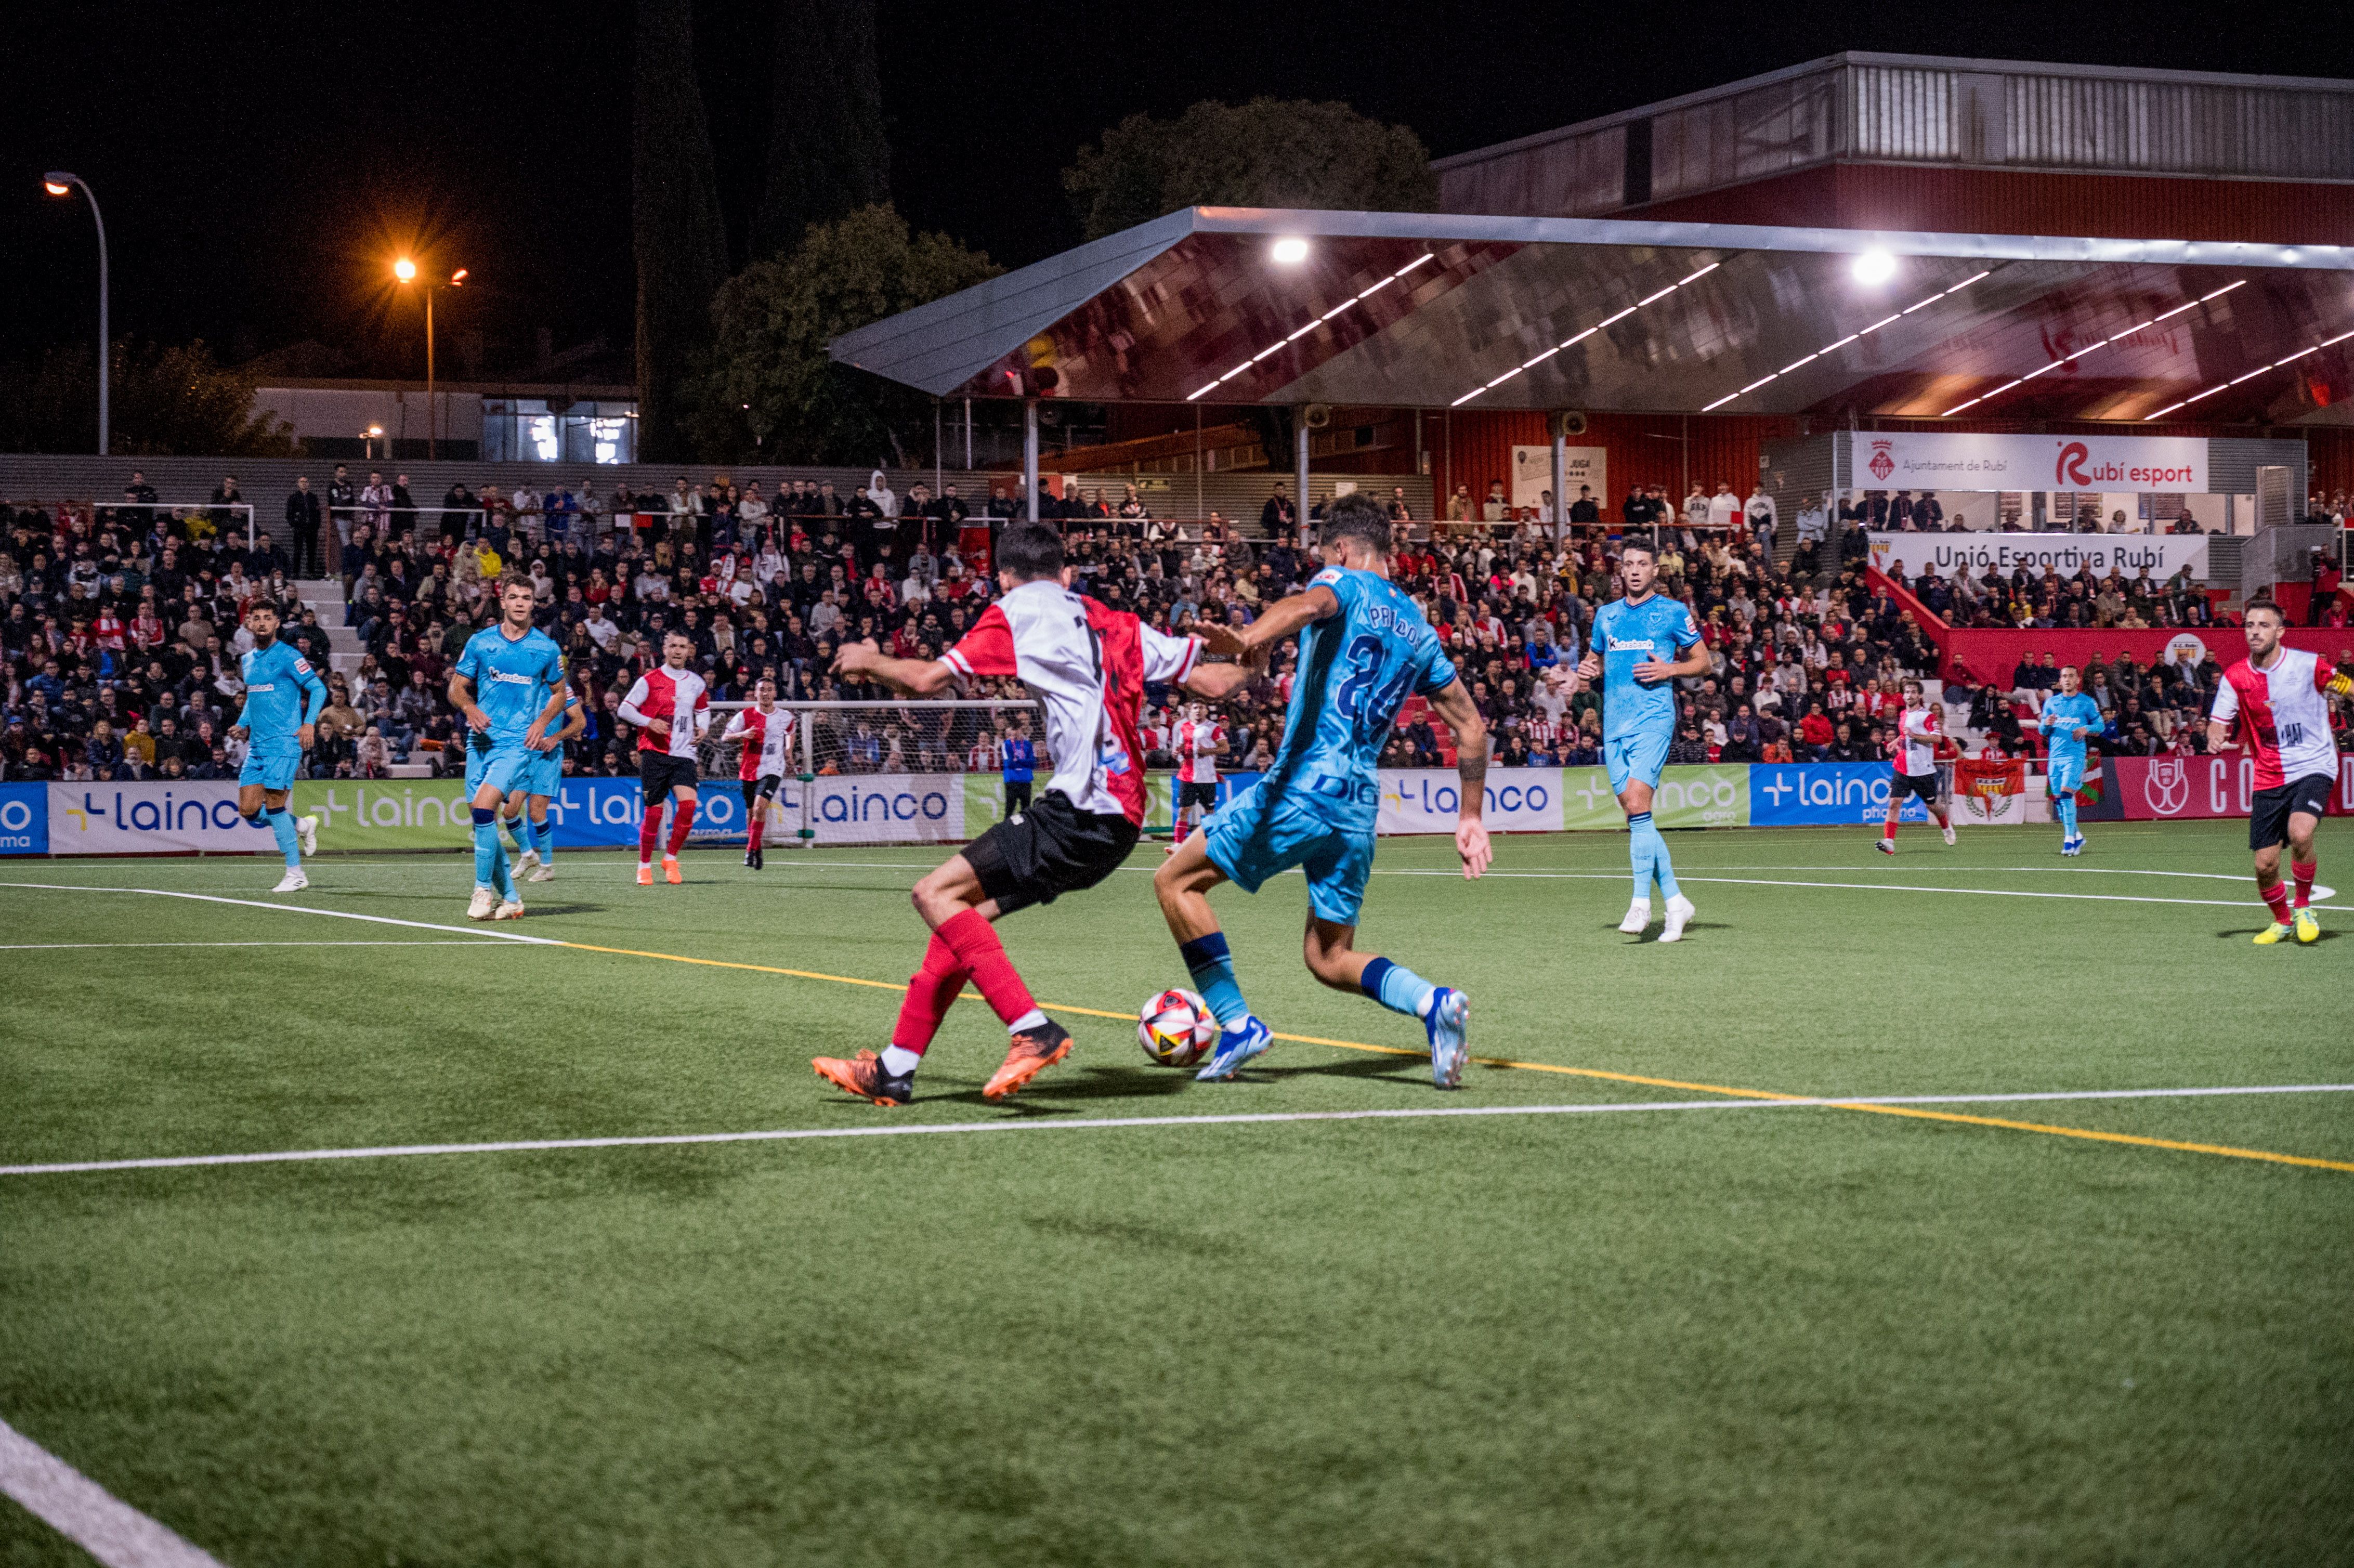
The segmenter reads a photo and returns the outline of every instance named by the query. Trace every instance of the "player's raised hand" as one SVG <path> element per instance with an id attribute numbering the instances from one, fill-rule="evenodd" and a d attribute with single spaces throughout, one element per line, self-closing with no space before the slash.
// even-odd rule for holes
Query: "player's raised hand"
<path id="1" fill-rule="evenodd" d="M 873 639 L 855 642 L 844 642 L 838 651 L 832 672 L 838 675 L 853 675 L 873 669 L 881 660 L 880 649 Z"/>
<path id="2" fill-rule="evenodd" d="M 1465 879 L 1473 880 L 1482 876 L 1491 863 L 1492 855 L 1489 832 L 1483 821 L 1477 820 L 1458 821 L 1455 834 L 1456 846 L 1463 865 Z"/>

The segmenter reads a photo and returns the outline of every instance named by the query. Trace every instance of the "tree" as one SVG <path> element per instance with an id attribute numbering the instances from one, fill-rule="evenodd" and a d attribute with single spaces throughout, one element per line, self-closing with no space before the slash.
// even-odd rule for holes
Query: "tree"
<path id="1" fill-rule="evenodd" d="M 889 152 L 883 127 L 874 0 L 778 0 L 775 12 L 775 80 L 797 85 L 792 91 L 780 90 L 772 115 L 767 158 L 766 187 L 754 226 L 752 255 L 769 255 L 790 249 L 812 223 L 832 221 L 863 207 L 887 204 Z"/>
<path id="2" fill-rule="evenodd" d="M 932 399 L 920 393 L 830 360 L 825 345 L 844 332 L 982 282 L 1002 270 L 986 257 L 938 234 L 912 235 L 908 224 L 887 206 L 868 206 L 833 222 L 814 224 L 793 249 L 751 265 L 720 290 L 711 310 L 716 336 L 711 372 L 702 384 L 695 441 L 705 461 L 907 464 L 909 439 L 932 428 Z"/>
<path id="3" fill-rule="evenodd" d="M 254 408 L 256 381 L 240 368 L 220 366 L 201 339 L 183 347 L 136 344 L 124 338 L 114 344 L 111 368 L 111 447 L 114 453 L 133 455 L 293 456 L 292 427 Z M 16 365 L 0 367 L 0 450 L 22 452 L 81 452 L 90 449 L 96 406 L 95 355 L 88 344 L 49 350 L 37 367 Z"/>
<path id="4" fill-rule="evenodd" d="M 1438 192 L 1426 148 L 1407 127 L 1383 125 L 1342 103 L 1258 98 L 1238 108 L 1214 101 L 1197 102 L 1172 122 L 1133 114 L 1105 132 L 1098 145 L 1080 149 L 1076 164 L 1064 172 L 1063 182 L 1088 239 L 1099 238 L 1188 206 L 1207 205 L 1381 211 L 1435 211 Z"/>
<path id="5" fill-rule="evenodd" d="M 708 303 L 727 274 L 726 244 L 705 111 L 695 69 L 691 0 L 638 0 L 636 16 L 632 153 L 633 241 L 637 273 L 635 365 L 640 400 L 639 450 L 642 461 L 668 461 L 684 454 L 684 387 L 704 366 L 709 340 Z"/>

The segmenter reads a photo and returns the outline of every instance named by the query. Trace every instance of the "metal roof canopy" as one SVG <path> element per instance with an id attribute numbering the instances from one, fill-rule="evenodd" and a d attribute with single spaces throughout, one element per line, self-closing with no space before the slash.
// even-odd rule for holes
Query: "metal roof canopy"
<path id="1" fill-rule="evenodd" d="M 1053 397 L 1089 402 L 1201 402 L 1926 418 L 2293 423 L 2345 397 L 2354 337 L 2354 248 L 1890 232 L 1615 220 L 1197 207 L 1184 209 L 841 336 L 829 346 L 833 358 L 941 397 L 1019 397 L 1038 368 L 1055 371 Z M 1884 282 L 1859 281 L 1855 258 L 1883 251 L 1895 264 Z M 1275 240 L 1306 239 L 1304 260 L 1276 262 Z"/>

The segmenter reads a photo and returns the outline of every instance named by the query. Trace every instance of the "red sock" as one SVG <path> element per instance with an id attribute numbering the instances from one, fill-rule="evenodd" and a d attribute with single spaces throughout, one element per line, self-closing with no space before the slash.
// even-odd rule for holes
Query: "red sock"
<path id="1" fill-rule="evenodd" d="M 686 842 L 696 814 L 697 802 L 693 800 L 679 801 L 674 809 L 673 823 L 665 852 L 665 858 L 674 858 Z"/>
<path id="2" fill-rule="evenodd" d="M 658 804 L 647 809 L 642 816 L 640 833 L 641 864 L 650 864 L 661 834 L 662 807 Z"/>
<path id="3" fill-rule="evenodd" d="M 1941 829 L 1949 825 L 1948 816 L 1941 810 L 1932 810 L 1933 817 Z"/>
<path id="4" fill-rule="evenodd" d="M 765 811 L 756 807 L 751 816 L 748 827 L 748 848 L 753 852 L 760 851 L 765 822 Z"/>
<path id="5" fill-rule="evenodd" d="M 1898 824 L 1895 818 L 1884 819 L 1883 829 L 1883 836 L 1885 840 L 1893 841 L 1896 836 Z"/>
<path id="6" fill-rule="evenodd" d="M 919 970 L 910 980 L 890 1044 L 921 1055 L 927 1049 L 949 1008 L 959 997 L 969 977 L 967 970 L 946 942 L 937 933 L 931 938 Z"/>
<path id="7" fill-rule="evenodd" d="M 2286 884 L 2277 881 L 2270 886 L 2260 890 L 2276 923 L 2290 924 L 2292 919 L 2289 890 Z"/>
<path id="8" fill-rule="evenodd" d="M 2296 885 L 2295 905 L 2298 909 L 2309 906 L 2311 892 L 2317 871 L 2317 863 L 2292 863 L 2292 871 Z"/>
<path id="9" fill-rule="evenodd" d="M 1000 1019 L 1010 1026 L 1038 1009 L 989 922 L 974 909 L 965 909 L 937 928 L 936 937 L 950 949 Z"/>

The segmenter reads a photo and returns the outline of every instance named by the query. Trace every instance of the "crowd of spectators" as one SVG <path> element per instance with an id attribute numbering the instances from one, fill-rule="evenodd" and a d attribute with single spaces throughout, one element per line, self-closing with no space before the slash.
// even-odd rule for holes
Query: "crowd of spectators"
<path id="1" fill-rule="evenodd" d="M 745 700 L 764 673 L 786 699 L 886 703 L 889 694 L 829 673 L 843 640 L 871 637 L 902 657 L 933 657 L 960 639 L 997 590 L 984 565 L 991 529 L 1022 505 L 1011 479 L 976 503 L 917 484 L 896 495 L 881 472 L 843 496 L 830 482 L 793 482 L 773 497 L 719 480 L 650 496 L 560 485 L 544 494 L 453 485 L 440 505 L 415 506 L 403 474 L 357 484 L 341 465 L 313 505 L 307 482 L 288 501 L 289 524 L 313 535 L 283 549 L 265 526 L 249 541 L 227 513 L 198 508 L 0 505 L 0 652 L 7 664 L 0 759 L 7 779 L 233 778 L 242 757 L 235 724 L 246 610 L 265 599 L 280 606 L 286 636 L 327 675 L 331 699 L 306 766 L 313 777 L 375 777 L 403 762 L 458 762 L 447 675 L 466 638 L 495 617 L 490 586 L 510 567 L 528 574 L 588 712 L 588 730 L 567 747 L 568 773 L 631 774 L 636 735 L 617 711 L 632 681 L 658 661 L 664 632 L 684 632 L 718 702 Z M 1675 761 L 1876 760 L 1903 678 L 1933 673 L 1936 652 L 1909 608 L 1867 588 L 1860 563 L 1819 567 L 1803 523 L 1797 560 L 1775 564 L 1776 519 L 1723 487 L 1696 512 L 1650 514 L 1656 492 L 1628 497 L 1659 543 L 1659 591 L 1690 602 L 1712 657 L 1710 671 L 1685 683 Z M 1614 537 L 1585 493 L 1559 526 L 1513 513 L 1436 528 L 1412 519 L 1402 489 L 1390 503 L 1405 527 L 1394 573 L 1438 629 L 1492 731 L 1499 765 L 1587 765 L 1599 759 L 1601 697 L 1572 674 L 1597 607 L 1620 592 Z M 1243 624 L 1316 569 L 1279 483 L 1252 530 L 1225 519 L 1158 519 L 1135 491 L 1041 496 L 1041 511 L 1061 522 L 1083 590 L 1180 634 L 1205 618 Z M 1927 608 L 1968 626 L 2209 626 L 2211 601 L 2185 580 L 2095 579 L 2080 575 L 1922 580 L 1909 586 Z M 813 719 L 822 769 L 897 771 L 989 769 L 1010 714 L 887 706 Z M 2189 673 L 2119 661 L 2087 673 L 2087 689 L 2116 694 L 2121 738 L 2146 724 L 2150 745 L 2174 745 L 2212 687 L 2212 662 Z M 1293 669 L 1282 659 L 1226 708 L 1230 768 L 1261 763 L 1280 734 Z M 332 552 L 359 651 L 333 670 L 327 630 L 296 599 L 294 568 Z M 1416 704 L 1386 748 L 1389 766 L 1442 766 L 1452 759 L 1448 736 Z M 2028 748 L 2007 693 L 1950 692 L 2000 745 Z M 1158 744 L 1173 718 L 1157 692 L 1147 722 Z M 1023 700 L 1010 681 L 970 695 Z"/>

